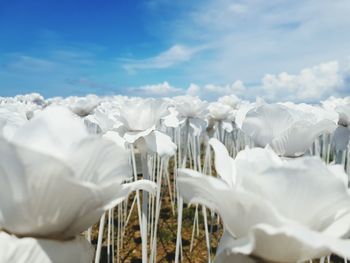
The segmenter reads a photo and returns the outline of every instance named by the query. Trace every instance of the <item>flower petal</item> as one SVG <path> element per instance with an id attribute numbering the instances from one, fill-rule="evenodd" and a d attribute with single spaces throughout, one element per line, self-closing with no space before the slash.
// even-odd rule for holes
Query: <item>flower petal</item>
<path id="1" fill-rule="evenodd" d="M 236 181 L 236 170 L 234 160 L 230 157 L 228 152 L 225 146 L 218 140 L 214 138 L 209 139 L 209 144 L 213 149 L 215 153 L 215 168 L 220 177 L 231 187 L 233 187 Z"/>
<path id="2" fill-rule="evenodd" d="M 271 142 L 272 147 L 279 155 L 288 156 L 299 156 L 303 154 L 310 148 L 312 144 L 318 136 L 324 133 L 332 133 L 337 126 L 330 120 L 322 120 L 316 124 L 312 124 L 306 121 L 298 121 L 292 124 L 288 129 L 283 132 L 278 136 L 273 138 Z"/>
<path id="3" fill-rule="evenodd" d="M 123 201 L 128 197 L 131 192 L 138 190 L 143 190 L 148 192 L 154 195 L 156 188 L 156 184 L 148 180 L 140 180 L 131 183 L 123 184 L 115 183 L 106 185 L 106 186 L 96 190 L 99 198 L 97 203 L 93 207 L 93 202 L 88 209 L 80 209 L 79 213 L 76 220 L 70 225 L 68 227 L 66 231 L 70 233 L 80 233 L 85 230 L 90 226 L 97 222 L 104 212 L 114 207 Z"/>
<path id="4" fill-rule="evenodd" d="M 118 145 L 118 146 L 124 148 L 122 149 L 127 149 L 126 142 L 116 131 L 107 131 L 102 137 L 106 139 L 108 139 L 112 141 Z"/>
<path id="5" fill-rule="evenodd" d="M 342 176 L 334 174 L 335 169 L 328 168 L 320 158 L 314 157 L 306 157 L 284 162 L 283 165 L 279 164 L 267 166 L 263 170 L 255 169 L 264 161 L 261 159 L 254 158 L 254 153 L 258 150 L 245 150 L 249 161 L 237 156 L 236 160 L 237 174 L 244 174 L 241 178 L 241 185 L 244 190 L 257 195 L 263 199 L 273 204 L 281 214 L 290 219 L 308 226 L 313 229 L 321 231 L 332 223 L 338 211 L 345 209 L 349 214 L 350 210 L 350 197 L 343 179 L 345 175 Z"/>
<path id="6" fill-rule="evenodd" d="M 45 239 L 25 238 L 19 238 L 7 234 L 3 232 L 0 232 L 0 263 L 25 263 L 29 262 L 52 263 L 87 263 L 92 261 L 93 255 L 93 250 L 88 241 L 82 237 L 78 237 L 72 240 L 66 241 L 57 241 Z"/>
<path id="7" fill-rule="evenodd" d="M 288 262 L 305 261 L 311 259 L 315 259 L 329 255 L 333 253 L 343 257 L 350 258 L 350 240 L 344 240 L 330 237 L 321 233 L 315 232 L 299 225 L 285 225 L 281 227 L 276 227 L 265 224 L 260 224 L 251 229 L 249 236 L 249 242 L 245 238 L 244 242 L 235 242 L 236 246 L 232 248 L 232 253 L 238 253 L 248 255 L 254 255 L 270 261 L 279 262 Z"/>
<path id="8" fill-rule="evenodd" d="M 229 262 L 248 263 L 255 263 L 256 261 L 248 255 L 244 255 L 236 253 L 232 253 L 232 249 L 246 244 L 250 240 L 247 238 L 235 239 L 231 234 L 226 231 L 224 231 L 223 235 L 220 240 L 219 244 L 217 248 L 215 259 L 215 263 L 225 263 Z"/>
<path id="9" fill-rule="evenodd" d="M 142 131 L 126 131 L 123 136 L 123 137 L 127 142 L 132 144 L 140 138 L 144 137 L 148 135 L 153 131 L 155 130 L 155 126 L 154 126 L 150 128 Z"/>
<path id="10" fill-rule="evenodd" d="M 82 120 L 67 109 L 62 107 L 48 107 L 20 128 L 14 135 L 12 141 L 19 145 L 26 147 L 39 152 L 53 156 L 62 160 L 66 158 L 72 146 L 88 136 L 88 133 Z"/>
<path id="11" fill-rule="evenodd" d="M 229 133 L 233 131 L 233 126 L 232 122 L 226 121 L 222 121 L 222 129 Z"/>
<path id="12" fill-rule="evenodd" d="M 66 162 L 73 170 L 75 174 L 75 177 L 82 181 L 87 181 L 99 185 L 117 180 L 121 184 L 123 180 L 131 177 L 132 173 L 131 165 L 129 159 L 129 151 L 110 140 L 91 136 L 78 143 Z"/>
<path id="13" fill-rule="evenodd" d="M 177 147 L 176 144 L 174 144 L 169 136 L 163 133 L 158 131 L 155 131 L 144 137 L 145 143 L 149 151 L 159 154 L 161 156 L 173 156 L 176 152 Z"/>
<path id="14" fill-rule="evenodd" d="M 246 235 L 251 227 L 261 222 L 270 223 L 268 224 L 279 226 L 283 225 L 287 220 L 280 216 L 270 203 L 266 202 L 259 197 L 249 193 L 237 191 L 228 187 L 226 183 L 216 177 L 204 176 L 195 171 L 187 169 L 178 169 L 178 181 L 179 191 L 184 200 L 191 203 L 199 203 L 208 207 L 218 212 L 222 218 L 225 225 L 228 231 L 235 236 L 241 237 Z"/>
<path id="15" fill-rule="evenodd" d="M 80 181 L 75 178 L 71 169 L 57 159 L 0 140 L 1 144 L 1 149 L 5 149 L 12 157 L 16 162 L 9 162 L 4 158 L 0 158 L 0 176 L 4 190 L 0 192 L 0 226 L 5 229 L 11 232 L 22 236 L 55 237 L 61 238 L 72 237 L 80 232 L 73 233 L 66 230 L 75 222 L 79 220 L 79 214 L 87 213 L 83 211 L 99 210 L 99 215 L 86 225 L 80 226 L 83 230 L 87 229 L 92 224 L 97 221 L 102 212 L 104 192 L 92 183 Z M 10 167 L 16 164 L 20 166 L 14 170 Z"/>
<path id="16" fill-rule="evenodd" d="M 156 192 L 157 187 L 155 183 L 149 180 L 143 180 L 143 179 L 135 182 L 122 184 L 120 188 L 117 192 L 116 190 L 109 187 L 110 188 L 106 191 L 109 191 L 114 194 L 111 194 L 110 201 L 105 203 L 104 209 L 107 210 L 114 207 L 127 198 L 129 194 L 135 191 L 140 190 L 146 191 L 152 194 L 153 196 Z"/>
<path id="17" fill-rule="evenodd" d="M 242 126 L 243 132 L 252 138 L 256 146 L 263 147 L 271 143 L 273 139 L 283 131 L 289 127 L 294 120 L 291 113 L 289 109 L 281 105 L 273 104 L 264 104 L 248 111 L 245 117 Z"/>
<path id="18" fill-rule="evenodd" d="M 180 114 L 173 108 L 169 108 L 169 110 L 170 114 L 164 117 L 163 118 L 163 124 L 168 127 L 172 127 L 175 128 L 179 126 L 180 124 L 180 117 L 178 115 Z"/>

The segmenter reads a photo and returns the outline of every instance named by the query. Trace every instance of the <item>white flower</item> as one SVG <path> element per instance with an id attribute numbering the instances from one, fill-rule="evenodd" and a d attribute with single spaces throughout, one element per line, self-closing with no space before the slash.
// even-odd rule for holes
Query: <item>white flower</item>
<path id="1" fill-rule="evenodd" d="M 223 129 L 228 132 L 232 132 L 233 128 L 234 114 L 232 109 L 230 106 L 223 104 L 219 102 L 214 102 L 209 105 L 208 108 L 209 113 L 208 114 L 209 123 L 212 124 L 209 126 L 218 126 L 218 123 L 220 123 L 222 129 Z"/>
<path id="2" fill-rule="evenodd" d="M 280 159 L 272 150 L 259 148 L 249 149 L 239 152 L 235 160 L 230 157 L 222 144 L 215 139 L 211 139 L 209 143 L 213 146 L 215 153 L 215 167 L 221 179 L 202 175 L 197 172 L 180 168 L 178 182 L 180 194 L 189 202 L 203 204 L 219 213 L 225 225 L 226 232 L 219 246 L 217 258 L 218 262 L 232 262 L 230 261 L 220 261 L 222 257 L 227 259 L 236 254 L 253 255 L 268 260 L 278 262 L 293 262 L 326 256 L 332 253 L 349 258 L 350 254 L 350 240 L 342 239 L 350 234 L 350 198 L 347 188 L 347 177 L 341 166 L 327 166 L 317 157 L 303 157 L 288 161 Z"/>
<path id="3" fill-rule="evenodd" d="M 175 105 L 177 110 L 182 117 L 193 118 L 204 118 L 207 112 L 207 109 L 208 103 L 205 101 L 200 100 L 198 97 L 188 96 L 179 96 L 174 98 L 175 100 Z"/>
<path id="4" fill-rule="evenodd" d="M 208 112 L 207 105 L 208 107 L 208 103 L 199 99 L 198 97 L 188 96 L 179 96 L 174 98 L 173 103 L 175 106 L 177 115 L 173 111 L 170 117 L 165 120 L 164 124 L 169 127 L 178 127 L 181 125 L 188 123 L 190 130 L 188 131 L 194 135 L 198 135 L 202 133 L 205 129 L 207 125 L 207 123 L 205 119 Z"/>
<path id="5" fill-rule="evenodd" d="M 336 124 L 332 121 L 328 119 L 324 119 L 315 123 L 301 117 L 302 115 L 296 113 L 292 110 L 282 105 L 274 104 L 263 104 L 249 110 L 245 116 L 242 126 L 242 130 L 253 140 L 256 146 L 263 147 L 269 144 L 279 155 L 286 156 L 298 156 L 302 155 L 307 151 L 318 136 L 324 133 L 331 133 L 336 129 Z"/>
<path id="6" fill-rule="evenodd" d="M 349 144 L 350 138 L 350 104 L 344 104 L 346 105 L 341 105 L 336 107 L 335 109 L 336 111 L 339 115 L 338 127 L 336 129 L 333 134 L 333 140 L 332 142 L 334 147 L 336 151 L 342 151 L 346 150 Z"/>
<path id="7" fill-rule="evenodd" d="M 47 101 L 52 104 L 64 106 L 68 108 L 73 112 L 78 115 L 78 116 L 83 117 L 87 116 L 93 112 L 95 108 L 99 105 L 100 101 L 100 100 L 97 96 L 93 95 L 89 95 L 85 97 L 76 97 L 74 96 L 68 97 L 64 99 L 57 97 L 59 98 L 53 98 Z"/>
<path id="8" fill-rule="evenodd" d="M 84 123 L 90 133 L 95 134 L 100 133 L 104 133 L 112 129 L 116 122 L 115 118 L 107 113 L 106 113 L 99 109 L 96 109 L 93 114 L 87 115 L 84 119 Z"/>
<path id="9" fill-rule="evenodd" d="M 278 104 L 286 106 L 286 107 L 291 109 L 293 114 L 299 119 L 303 119 L 312 123 L 316 123 L 326 119 L 332 121 L 336 124 L 338 121 L 338 114 L 333 110 L 328 110 L 324 109 L 321 107 L 313 105 L 305 104 L 306 103 L 297 104 L 290 102 L 285 102 L 283 103 L 278 103 Z"/>
<path id="10" fill-rule="evenodd" d="M 219 102 L 213 102 L 215 103 L 211 103 L 208 107 L 208 117 L 217 121 L 229 120 L 232 119 L 232 110 L 230 106 L 223 104 Z"/>
<path id="11" fill-rule="evenodd" d="M 233 109 L 238 109 L 238 107 L 242 102 L 237 96 L 233 95 L 228 95 L 230 96 L 224 96 L 219 98 L 218 101 L 218 102 L 229 106 Z"/>
<path id="12" fill-rule="evenodd" d="M 138 98 L 126 100 L 120 109 L 119 114 L 114 117 L 121 123 L 118 129 L 119 134 L 129 143 L 136 143 L 140 149 L 151 152 L 155 152 L 162 156 L 166 155 L 169 156 L 174 155 L 176 151 L 176 145 L 172 142 L 170 137 L 163 133 L 156 130 L 156 127 L 159 123 L 162 117 L 168 114 L 168 104 L 161 100 L 149 99 L 141 99 Z"/>
<path id="13" fill-rule="evenodd" d="M 336 110 L 339 115 L 339 124 L 343 126 L 350 126 L 350 104 L 346 104 L 348 105 L 337 106 L 336 109 Z"/>
<path id="14" fill-rule="evenodd" d="M 11 141 L 0 137 L 0 183 L 1 187 L 0 196 L 0 227 L 18 236 L 45 237 L 52 239 L 61 239 L 72 238 L 97 222 L 103 212 L 115 206 L 128 196 L 131 191 L 140 188 L 150 191 L 154 191 L 154 184 L 148 181 L 140 181 L 132 183 L 123 184 L 131 175 L 131 170 L 129 162 L 129 153 L 123 148 L 116 145 L 113 141 L 94 136 L 88 134 L 81 119 L 71 113 L 68 109 L 57 107 L 49 107 L 17 130 Z"/>

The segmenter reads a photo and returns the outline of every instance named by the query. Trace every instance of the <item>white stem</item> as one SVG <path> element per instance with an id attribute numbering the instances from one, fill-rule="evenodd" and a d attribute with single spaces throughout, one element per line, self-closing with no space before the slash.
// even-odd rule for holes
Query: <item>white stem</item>
<path id="1" fill-rule="evenodd" d="M 192 232 L 191 237 L 190 248 L 190 252 L 192 252 L 194 241 L 194 237 L 196 226 L 196 222 L 198 222 L 197 217 L 198 219 L 198 212 L 197 214 L 198 208 L 198 203 L 196 206 L 196 210 L 193 222 Z"/>
<path id="2" fill-rule="evenodd" d="M 137 207 L 139 221 L 140 231 L 142 234 L 142 229 L 141 224 L 142 226 L 141 217 L 141 212 L 140 199 L 139 192 L 137 189 L 136 193 Z M 137 174 L 136 163 L 134 150 L 134 146 L 132 145 L 130 145 L 131 150 L 132 162 L 134 176 L 134 180 L 137 181 Z"/>
<path id="3" fill-rule="evenodd" d="M 156 211 L 154 229 L 153 240 L 151 254 L 151 258 L 150 262 L 156 262 L 157 244 L 157 233 L 159 217 L 160 212 L 161 200 L 160 198 L 161 192 L 160 190 L 162 181 L 162 173 L 163 161 L 164 161 L 163 159 L 160 163 L 160 169 L 157 176 L 157 189 L 159 189 L 159 191 L 157 191 L 156 202 Z"/>
<path id="4" fill-rule="evenodd" d="M 99 227 L 98 239 L 96 252 L 95 257 L 95 263 L 99 263 L 100 261 L 100 256 L 102 247 L 103 233 L 105 221 L 105 213 L 101 216 Z"/>
<path id="5" fill-rule="evenodd" d="M 210 245 L 208 229 L 207 218 L 207 212 L 205 206 L 202 206 L 202 211 L 204 219 L 204 223 L 205 233 L 206 241 L 208 256 L 208 261 L 209 263 L 211 262 L 210 249 L 211 246 Z"/>
<path id="6" fill-rule="evenodd" d="M 177 224 L 178 222 L 177 231 L 176 249 L 175 254 L 175 263 L 178 263 L 179 261 L 180 250 L 181 242 L 181 238 L 182 220 L 183 205 L 183 201 L 182 197 L 179 196 L 178 199 L 178 215 Z"/>
<path id="7" fill-rule="evenodd" d="M 111 222 L 112 220 L 111 209 L 109 209 L 108 214 L 108 218 L 107 235 L 107 262 L 110 263 L 111 251 L 110 247 L 111 245 Z"/>
<path id="8" fill-rule="evenodd" d="M 148 214 L 148 192 L 143 190 L 142 195 L 142 229 L 141 233 L 142 243 L 142 261 L 143 263 L 147 263 L 148 259 L 148 255 L 147 244 L 148 243 L 147 236 L 148 232 L 147 228 Z M 147 157 L 146 153 L 141 153 L 141 157 L 143 176 L 144 179 L 149 179 L 149 176 L 147 164 Z"/>

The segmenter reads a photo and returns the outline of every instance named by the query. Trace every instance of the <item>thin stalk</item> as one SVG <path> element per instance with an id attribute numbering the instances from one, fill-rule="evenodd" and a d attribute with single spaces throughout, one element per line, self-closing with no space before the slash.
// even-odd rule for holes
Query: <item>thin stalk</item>
<path id="1" fill-rule="evenodd" d="M 135 157 L 134 146 L 132 145 L 130 145 L 131 150 L 132 162 L 134 176 L 134 180 L 137 181 L 137 175 L 136 162 Z M 142 233 L 141 211 L 140 200 L 139 192 L 137 189 L 136 193 L 137 207 L 139 221 L 140 231 Z"/>
<path id="2" fill-rule="evenodd" d="M 95 257 L 95 263 L 99 263 L 100 262 L 100 258 L 102 246 L 104 228 L 105 220 L 105 214 L 106 216 L 105 212 L 100 219 L 99 228 L 98 239 L 96 252 Z"/>
<path id="3" fill-rule="evenodd" d="M 148 254 L 147 245 L 148 241 L 147 238 L 148 230 L 147 232 L 148 206 L 148 192 L 143 190 L 142 195 L 142 221 L 141 219 L 142 227 L 141 235 L 142 241 L 142 261 L 143 263 L 147 263 L 148 259 Z M 149 176 L 147 164 L 147 156 L 146 152 L 141 154 L 141 158 L 143 177 L 145 179 L 149 179 Z"/>

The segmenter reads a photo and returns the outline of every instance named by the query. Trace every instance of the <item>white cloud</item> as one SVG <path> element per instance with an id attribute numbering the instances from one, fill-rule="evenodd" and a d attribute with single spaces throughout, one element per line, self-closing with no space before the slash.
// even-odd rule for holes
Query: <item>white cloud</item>
<path id="1" fill-rule="evenodd" d="M 57 62 L 46 59 L 25 55 L 16 54 L 11 56 L 11 61 L 7 63 L 4 63 L 4 67 L 3 70 L 13 71 L 20 72 L 46 72 L 52 70 L 54 70 L 58 66 Z"/>
<path id="2" fill-rule="evenodd" d="M 151 85 L 147 85 L 136 88 L 129 88 L 129 91 L 136 94 L 144 96 L 151 96 L 155 97 L 172 96 L 184 93 L 183 89 L 176 88 L 172 86 L 167 82 L 165 80 L 165 82 L 157 84 Z"/>
<path id="3" fill-rule="evenodd" d="M 223 85 L 211 84 L 199 85 L 192 82 L 187 89 L 176 88 L 165 82 L 159 84 L 142 86 L 138 88 L 131 88 L 130 91 L 139 95 L 159 97 L 164 96 L 185 95 L 198 96 L 207 100 L 214 100 L 226 95 L 235 95 L 241 98 L 253 101 L 258 97 L 271 101 L 284 101 L 288 100 L 302 102 L 317 102 L 332 95 L 337 96 L 349 95 L 350 89 L 350 62 L 343 64 L 337 61 L 330 61 L 309 68 L 305 68 L 296 74 L 292 74 L 285 72 L 278 74 L 265 74 L 260 83 L 247 86 L 240 79 L 230 84 Z"/>
<path id="4" fill-rule="evenodd" d="M 220 85 L 208 84 L 201 86 L 191 83 L 187 89 L 176 88 L 172 86 L 166 81 L 162 83 L 151 85 L 145 85 L 140 87 L 134 88 L 128 88 L 129 92 L 133 93 L 133 94 L 142 96 L 163 97 L 169 97 L 177 95 L 185 95 L 198 96 L 205 99 L 213 100 L 221 96 L 234 94 L 240 96 L 244 95 L 246 89 L 242 81 L 238 80 L 231 84 L 224 85 Z"/>
<path id="5" fill-rule="evenodd" d="M 133 90 L 147 96 L 168 96 L 184 94 L 192 95 L 196 95 L 209 100 L 214 100 L 221 96 L 234 94 L 243 98 L 253 100 L 259 96 L 271 101 L 286 100 L 296 101 L 315 102 L 332 95 L 339 96 L 349 94 L 350 90 L 350 74 L 349 65 L 345 67 L 337 61 L 330 61 L 309 68 L 305 68 L 294 74 L 283 72 L 279 74 L 265 74 L 260 83 L 247 86 L 240 79 L 230 84 L 223 85 L 211 84 L 200 85 L 192 83 L 187 89 L 174 88 L 167 82 L 154 85 L 147 85 Z"/>
<path id="6" fill-rule="evenodd" d="M 200 86 L 197 85 L 193 83 L 192 82 L 186 91 L 186 94 L 192 96 L 198 96 L 198 94 L 199 94 L 201 90 Z"/>
<path id="7" fill-rule="evenodd" d="M 157 55 L 146 59 L 134 60 L 128 60 L 126 64 L 123 65 L 124 69 L 130 72 L 133 72 L 137 70 L 146 69 L 160 69 L 167 68 L 179 63 L 188 61 L 198 52 L 204 49 L 204 47 L 191 48 L 181 45 L 173 45 L 173 46 Z"/>
<path id="8" fill-rule="evenodd" d="M 277 75 L 267 74 L 262 78 L 262 88 L 265 92 L 265 98 L 272 100 L 285 99 L 296 100 L 301 100 L 305 101 L 312 100 L 316 100 L 339 93 L 343 89 L 346 84 L 346 80 L 350 75 L 348 71 L 342 69 L 338 61 L 331 61 L 309 68 L 302 69 L 299 73 L 294 75 L 284 72 Z"/>
<path id="9" fill-rule="evenodd" d="M 223 85 L 208 84 L 201 86 L 192 83 L 188 88 L 186 91 L 186 94 L 194 96 L 198 96 L 202 98 L 210 100 L 214 100 L 221 96 L 230 95 L 234 94 L 238 96 L 242 96 L 246 95 L 247 90 L 243 82 L 239 80 L 237 80 L 231 84 Z"/>
<path id="10" fill-rule="evenodd" d="M 332 60 L 339 60 L 349 55 L 348 45 L 350 41 L 349 26 L 350 1 L 346 0 L 329 1 L 309 0 L 284 1 L 278 0 L 265 1 L 257 0 L 221 0 L 211 1 L 207 0 L 198 5 L 190 5 L 185 8 L 174 18 L 170 17 L 164 24 L 154 26 L 161 39 L 170 39 L 173 43 L 196 44 L 211 46 L 211 51 L 200 56 L 196 56 L 183 66 L 176 68 L 183 73 L 181 77 L 186 80 L 197 83 L 212 83 L 216 81 L 223 83 L 229 83 L 241 78 L 246 83 L 256 83 L 268 72 L 276 74 L 282 71 L 296 72 L 302 68 Z M 167 8 L 167 2 L 173 6 L 173 1 L 162 1 L 161 9 Z M 164 25 L 163 31 L 158 28 Z"/>
<path id="11" fill-rule="evenodd" d="M 203 90 L 208 93 L 214 93 L 220 95 L 224 96 L 222 95 L 238 94 L 242 94 L 245 90 L 246 89 L 243 82 L 240 80 L 238 80 L 234 82 L 234 83 L 221 86 L 219 85 L 208 84 L 203 87 Z"/>

